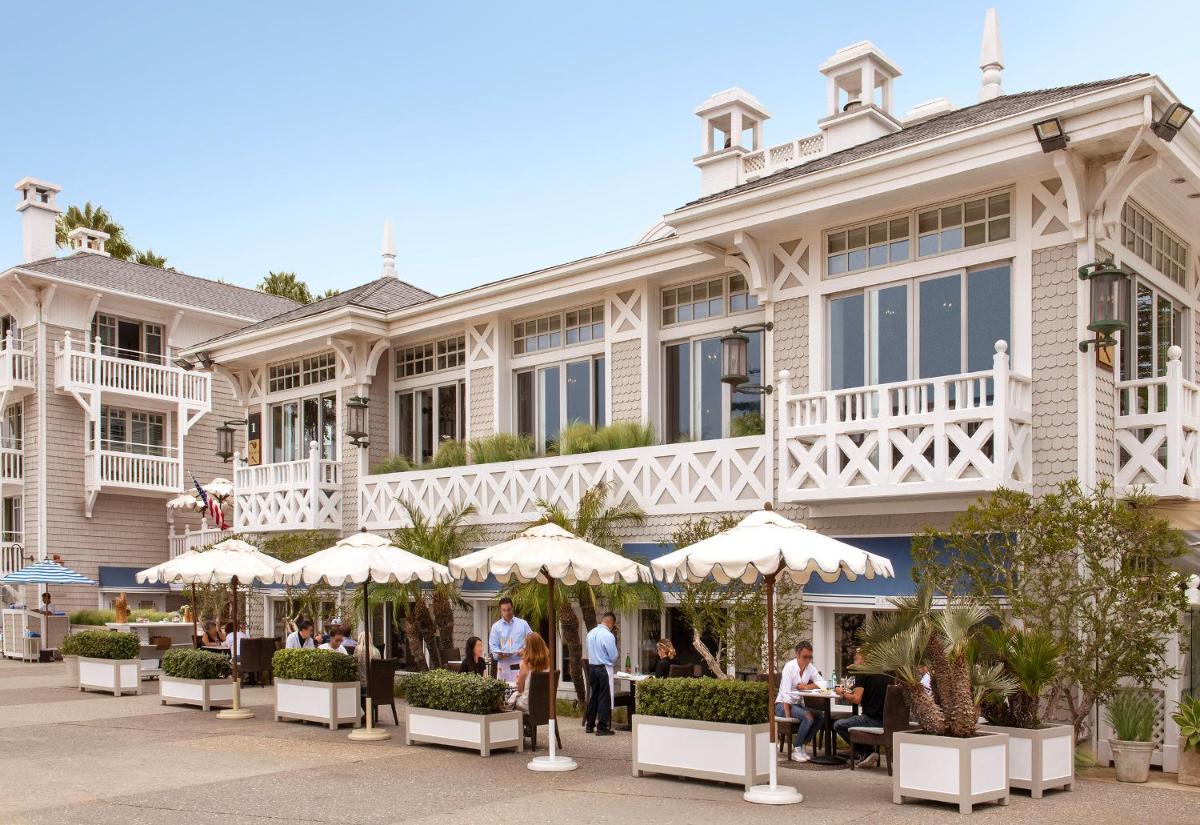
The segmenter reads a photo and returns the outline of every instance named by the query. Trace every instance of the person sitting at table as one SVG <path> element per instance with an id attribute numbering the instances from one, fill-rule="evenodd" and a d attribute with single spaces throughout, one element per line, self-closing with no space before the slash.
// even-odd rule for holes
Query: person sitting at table
<path id="1" fill-rule="evenodd" d="M 296 625 L 296 630 L 288 635 L 285 644 L 286 649 L 316 648 L 316 644 L 313 639 L 314 630 L 312 621 L 305 619 L 300 619 Z"/>
<path id="2" fill-rule="evenodd" d="M 357 646 L 356 636 L 354 636 L 351 623 L 346 622 L 342 622 L 340 627 L 343 637 L 343 644 L 348 654 L 353 654 Z"/>
<path id="3" fill-rule="evenodd" d="M 654 676 L 657 678 L 666 678 L 670 676 L 670 670 L 671 666 L 679 664 L 677 658 L 677 654 L 672 642 L 668 639 L 659 639 L 656 645 L 656 649 L 658 658 L 654 668 Z"/>
<path id="4" fill-rule="evenodd" d="M 484 647 L 482 639 L 476 636 L 470 636 L 464 646 L 464 654 L 460 664 L 460 673 L 473 673 L 481 676 L 486 673 L 487 663 L 484 657 Z"/>
<path id="5" fill-rule="evenodd" d="M 320 650 L 327 650 L 348 655 L 348 653 L 343 644 L 345 637 L 343 630 L 340 626 L 334 626 L 329 635 L 329 640 L 319 646 Z"/>
<path id="6" fill-rule="evenodd" d="M 40 610 L 38 611 L 46 615 L 52 615 L 57 612 L 56 608 L 52 604 L 51 596 L 48 590 L 42 593 Z"/>
<path id="7" fill-rule="evenodd" d="M 357 664 L 361 689 L 364 695 L 368 686 L 368 660 L 378 660 L 380 655 L 373 645 L 367 645 L 365 639 L 365 631 L 359 631 L 353 655 Z"/>
<path id="8" fill-rule="evenodd" d="M 249 638 L 245 630 L 245 625 L 237 626 L 234 622 L 230 621 L 225 624 L 225 638 L 223 644 L 224 647 L 231 650 L 234 657 L 240 658 L 240 645 L 242 640 Z"/>
<path id="9" fill-rule="evenodd" d="M 225 636 L 219 627 L 216 621 L 211 619 L 204 622 L 201 640 L 203 646 L 222 646 L 225 640 Z"/>
<path id="10" fill-rule="evenodd" d="M 511 709 L 527 712 L 529 708 L 529 693 L 532 680 L 531 674 L 550 670 L 550 656 L 547 644 L 537 632 L 530 632 L 525 638 L 515 686 L 516 690 L 506 701 Z"/>
<path id="11" fill-rule="evenodd" d="M 795 657 L 785 665 L 780 676 L 779 688 L 775 702 L 775 717 L 795 719 L 797 723 L 791 759 L 798 762 L 808 762 L 809 758 L 804 746 L 814 739 L 824 717 L 821 711 L 804 707 L 801 692 L 825 687 L 826 683 L 813 663 L 813 647 L 809 641 L 801 641 L 794 648 Z"/>
<path id="12" fill-rule="evenodd" d="M 888 686 L 892 684 L 893 678 L 886 674 L 867 674 L 856 676 L 854 689 L 835 688 L 835 694 L 848 704 L 860 705 L 860 714 L 843 718 L 834 722 L 834 732 L 848 743 L 849 730 L 856 727 L 871 727 L 882 728 L 884 705 Z M 855 767 L 872 767 L 878 764 L 878 755 L 872 747 L 865 745 L 854 745 Z M 861 665 L 863 660 L 860 651 L 856 649 L 854 653 L 854 665 Z"/>

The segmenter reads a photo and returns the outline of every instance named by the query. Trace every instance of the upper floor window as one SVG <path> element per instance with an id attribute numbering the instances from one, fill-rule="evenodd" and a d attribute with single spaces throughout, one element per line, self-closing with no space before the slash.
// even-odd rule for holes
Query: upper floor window
<path id="1" fill-rule="evenodd" d="M 459 335 L 421 344 L 399 348 L 395 352 L 395 378 L 407 378 L 459 367 L 465 365 L 465 336 Z"/>
<path id="2" fill-rule="evenodd" d="M 160 414 L 106 406 L 102 406 L 100 420 L 101 450 L 159 456 L 166 455 L 165 437 L 166 433 L 165 415 Z"/>
<path id="3" fill-rule="evenodd" d="M 337 455 L 337 414 L 336 393 L 330 392 L 315 396 L 273 404 L 269 408 L 271 459 L 273 463 L 291 462 L 308 457 L 311 442 L 318 442 L 321 459 L 335 459 Z"/>
<path id="4" fill-rule="evenodd" d="M 330 381 L 336 377 L 336 355 L 331 351 L 268 366 L 268 392 L 278 392 Z"/>
<path id="5" fill-rule="evenodd" d="M 721 381 L 721 350 L 720 337 L 706 337 L 670 344 L 665 347 L 663 371 L 665 439 L 669 442 L 689 441 L 758 434 L 763 432 L 762 404 L 764 396 L 737 392 Z M 750 333 L 748 349 L 748 376 L 750 384 L 760 384 L 762 380 L 762 333 Z"/>
<path id="6" fill-rule="evenodd" d="M 1183 306 L 1136 276 L 1131 291 L 1133 322 L 1130 329 L 1121 336 L 1121 380 L 1157 378 L 1165 375 L 1169 348 L 1175 344 L 1184 349 L 1187 313 Z M 1147 401 L 1144 390 L 1140 400 Z"/>
<path id="7" fill-rule="evenodd" d="M 403 390 L 396 393 L 397 429 L 396 452 L 417 464 L 423 464 L 432 460 L 441 444 L 448 441 L 465 439 L 466 430 L 465 382 L 458 381 L 414 390 Z"/>
<path id="8" fill-rule="evenodd" d="M 576 421 L 603 427 L 605 423 L 605 358 L 594 357 L 547 365 L 514 373 L 514 401 L 517 434 L 531 436 L 539 449 L 553 447 L 563 427 Z"/>
<path id="9" fill-rule="evenodd" d="M 0 318 L 0 349 L 2 349 L 7 338 L 11 332 L 14 342 L 20 342 L 21 338 L 20 333 L 20 329 L 13 315 L 5 315 Z"/>
<path id="10" fill-rule="evenodd" d="M 1187 270 L 1189 247 L 1148 213 L 1132 201 L 1127 201 L 1122 211 L 1122 244 L 1137 256 L 1180 285 L 1187 287 Z"/>
<path id="11" fill-rule="evenodd" d="M 748 310 L 758 307 L 758 297 L 750 293 L 745 277 L 734 273 L 684 284 L 667 287 L 662 290 L 662 324 L 666 326 L 700 320 Z"/>
<path id="12" fill-rule="evenodd" d="M 547 315 L 513 323 L 513 356 L 544 351 L 566 346 L 604 339 L 604 309 L 602 304 Z"/>
<path id="13" fill-rule="evenodd" d="M 1011 236 L 1010 216 L 1011 210 L 1011 193 L 1004 192 L 996 194 L 968 199 L 936 208 L 920 211 L 917 216 L 918 241 L 917 245 L 919 258 L 1007 239 Z"/>
<path id="14" fill-rule="evenodd" d="M 96 313 L 93 318 L 91 332 L 92 341 L 99 338 L 102 354 L 130 360 L 137 360 L 160 364 L 165 363 L 165 340 L 163 325 L 121 318 L 107 313 Z"/>
<path id="15" fill-rule="evenodd" d="M 21 449 L 23 442 L 23 405 L 20 401 L 9 405 L 4 408 L 3 416 L 0 420 L 0 447 L 11 449 Z"/>
<path id="16" fill-rule="evenodd" d="M 827 233 L 826 237 L 827 259 L 827 275 L 831 277 L 909 260 L 910 253 L 910 218 L 905 216 L 860 225 Z"/>
<path id="17" fill-rule="evenodd" d="M 0 527 L 0 542 L 7 543 L 19 542 L 23 540 L 22 498 L 19 496 L 3 497 L 2 512 L 3 523 Z"/>

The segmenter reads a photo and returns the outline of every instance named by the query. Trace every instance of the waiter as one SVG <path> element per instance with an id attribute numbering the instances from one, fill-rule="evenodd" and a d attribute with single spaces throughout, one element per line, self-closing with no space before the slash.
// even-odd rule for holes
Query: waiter
<path id="1" fill-rule="evenodd" d="M 489 648 L 492 658 L 497 664 L 497 677 L 511 684 L 515 684 L 520 666 L 520 661 L 525 645 L 526 636 L 531 632 L 530 626 L 525 620 L 515 616 L 512 599 L 504 596 L 499 603 L 501 618 L 494 623 L 489 634 Z"/>
<path id="2" fill-rule="evenodd" d="M 598 625 L 587 634 L 586 641 L 589 665 L 588 703 L 585 718 L 586 732 L 602 736 L 612 735 L 611 724 L 612 702 L 612 681 L 613 667 L 618 655 L 616 640 L 613 631 L 616 621 L 615 613 L 606 612 Z"/>

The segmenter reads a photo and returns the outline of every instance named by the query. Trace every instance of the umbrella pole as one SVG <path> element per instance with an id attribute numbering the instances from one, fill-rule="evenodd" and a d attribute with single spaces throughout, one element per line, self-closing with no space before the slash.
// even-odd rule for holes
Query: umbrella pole
<path id="1" fill-rule="evenodd" d="M 197 594 L 195 581 L 191 583 L 192 599 L 191 610 L 193 617 L 193 647 L 195 646 L 198 635 L 198 624 L 197 615 L 196 594 Z"/>
<path id="2" fill-rule="evenodd" d="M 548 618 L 547 642 L 550 650 L 548 734 L 549 748 L 549 757 L 535 757 L 526 765 L 530 770 L 541 771 L 567 771 L 577 769 L 577 764 L 572 757 L 557 755 L 556 744 L 556 686 L 553 675 L 557 660 L 556 635 L 557 611 L 555 589 L 555 579 L 543 568 L 547 580 L 548 606 L 547 614 Z"/>
<path id="3" fill-rule="evenodd" d="M 369 577 L 363 581 L 363 612 L 364 646 L 365 670 L 367 681 L 367 692 L 365 702 L 365 727 L 353 729 L 348 735 L 348 739 L 356 741 L 383 741 L 391 738 L 391 732 L 373 727 L 373 705 L 370 693 L 370 673 L 372 648 L 371 643 L 370 613 L 369 604 Z"/>
<path id="4" fill-rule="evenodd" d="M 240 698 L 240 671 L 238 661 L 240 650 L 239 616 L 238 612 L 237 595 L 238 580 L 235 575 L 231 578 L 232 598 L 232 612 L 234 628 L 234 639 L 231 651 L 233 682 L 233 699 L 231 708 L 218 712 L 217 718 L 228 720 L 242 720 L 254 717 L 253 711 L 241 707 Z"/>

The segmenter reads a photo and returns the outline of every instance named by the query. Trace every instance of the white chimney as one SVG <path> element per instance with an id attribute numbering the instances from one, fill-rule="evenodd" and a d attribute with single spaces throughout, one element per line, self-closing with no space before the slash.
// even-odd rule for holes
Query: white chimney
<path id="1" fill-rule="evenodd" d="M 818 68 L 827 78 L 827 115 L 818 124 L 824 136 L 825 153 L 836 152 L 898 131 L 902 126 L 892 113 L 892 82 L 902 72 L 881 50 L 868 40 L 838 50 Z"/>
<path id="2" fill-rule="evenodd" d="M 52 257 L 56 254 L 56 220 L 61 211 L 56 204 L 56 196 L 61 190 L 61 186 L 26 176 L 13 187 L 22 194 L 16 209 L 22 216 L 23 256 L 26 262 Z"/>
<path id="3" fill-rule="evenodd" d="M 711 96 L 695 109 L 694 113 L 702 119 L 702 153 L 693 160 L 701 172 L 701 196 L 725 190 L 743 182 L 742 157 L 748 153 L 762 149 L 762 124 L 771 116 L 749 92 L 737 87 L 732 87 Z M 747 131 L 750 136 L 747 142 L 745 136 Z"/>
<path id="4" fill-rule="evenodd" d="M 998 26 L 998 19 L 996 9 L 992 8 L 986 12 L 980 55 L 980 68 L 982 72 L 982 80 L 979 98 L 980 102 L 988 101 L 1002 95 L 1001 74 L 1004 67 L 1002 48 Z"/>
<path id="5" fill-rule="evenodd" d="M 393 225 L 391 219 L 385 221 L 383 233 L 382 248 L 382 254 L 383 262 L 382 266 L 381 277 L 397 277 L 395 262 L 396 255 Z"/>
<path id="6" fill-rule="evenodd" d="M 109 257 L 110 253 L 105 250 L 105 243 L 110 238 L 110 234 L 90 227 L 78 226 L 70 231 L 68 235 L 68 246 L 72 250 L 72 254 L 81 253 L 95 254 Z"/>

